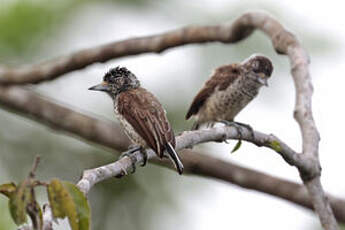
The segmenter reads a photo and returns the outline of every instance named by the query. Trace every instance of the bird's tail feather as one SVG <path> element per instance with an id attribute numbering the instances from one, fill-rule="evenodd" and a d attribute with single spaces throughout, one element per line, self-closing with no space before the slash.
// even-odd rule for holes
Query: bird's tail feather
<path id="1" fill-rule="evenodd" d="M 175 167 L 180 175 L 183 173 L 184 166 L 183 165 L 178 155 L 175 150 L 170 143 L 167 143 L 166 148 L 168 155 L 171 160 L 174 164 Z"/>

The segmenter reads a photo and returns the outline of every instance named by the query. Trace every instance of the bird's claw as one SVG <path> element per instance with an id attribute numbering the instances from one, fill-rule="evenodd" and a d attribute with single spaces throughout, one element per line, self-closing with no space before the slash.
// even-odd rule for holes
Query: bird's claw
<path id="1" fill-rule="evenodd" d="M 121 168 L 121 173 L 115 176 L 117 178 L 122 178 L 124 176 L 128 175 L 128 173 L 126 169 L 120 166 Z"/>
<path id="2" fill-rule="evenodd" d="M 216 142 L 223 143 L 223 142 L 227 144 L 229 144 L 229 142 L 227 140 L 226 135 L 222 135 L 222 137 L 218 140 L 214 141 Z"/>
<path id="3" fill-rule="evenodd" d="M 126 157 L 130 158 L 131 162 L 131 168 L 132 168 L 130 173 L 132 174 L 136 171 L 136 167 L 135 164 L 137 160 L 135 156 L 132 154 L 136 151 L 129 150 L 125 152 L 124 152 L 120 155 L 119 159 L 121 159 L 125 157 Z M 124 173 L 124 175 L 128 175 L 127 171 L 123 169 L 122 169 Z"/>
<path id="4" fill-rule="evenodd" d="M 253 128 L 249 125 L 244 123 L 236 122 L 234 122 L 243 127 L 244 127 L 249 131 L 252 138 L 253 139 L 255 139 L 255 136 Z"/>
<path id="5" fill-rule="evenodd" d="M 119 158 L 120 159 L 124 157 L 129 157 L 132 163 L 132 167 L 131 174 L 132 174 L 136 171 L 136 167 L 135 164 L 137 161 L 136 157 L 132 154 L 136 152 L 136 151 L 140 151 L 140 152 L 143 156 L 143 161 L 141 165 L 142 167 L 145 166 L 148 160 L 148 158 L 146 150 L 140 146 L 130 146 L 128 151 L 122 153 Z M 124 174 L 127 175 L 127 173 L 124 169 Z"/>
<path id="6" fill-rule="evenodd" d="M 141 149 L 140 151 L 143 157 L 143 161 L 140 166 L 143 167 L 145 166 L 148 160 L 148 156 L 146 150 L 142 148 Z"/>
<path id="7" fill-rule="evenodd" d="M 243 128 L 246 128 L 250 133 L 252 138 L 255 139 L 254 131 L 252 127 L 250 125 L 238 122 L 232 121 L 221 120 L 220 122 L 228 126 L 231 126 L 235 128 L 238 134 L 240 140 L 242 139 L 243 135 Z"/>

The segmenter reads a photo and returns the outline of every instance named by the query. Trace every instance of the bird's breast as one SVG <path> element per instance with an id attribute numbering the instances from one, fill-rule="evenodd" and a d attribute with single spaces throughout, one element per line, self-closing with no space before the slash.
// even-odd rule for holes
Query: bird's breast
<path id="1" fill-rule="evenodd" d="M 219 90 L 217 87 L 208 100 L 206 104 L 201 112 L 199 117 L 206 121 L 233 120 L 236 115 L 256 96 L 258 92 L 258 88 L 253 86 L 247 82 L 243 78 L 243 80 L 236 81 L 228 86 L 228 88 L 224 90 Z"/>

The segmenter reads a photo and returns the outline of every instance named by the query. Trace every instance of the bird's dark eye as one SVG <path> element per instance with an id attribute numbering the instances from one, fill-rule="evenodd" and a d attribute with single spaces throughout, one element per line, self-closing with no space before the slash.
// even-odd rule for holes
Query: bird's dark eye
<path id="1" fill-rule="evenodd" d="M 109 77 L 108 82 L 110 83 L 114 83 L 115 82 L 113 77 Z"/>
<path id="2" fill-rule="evenodd" d="M 115 69 L 111 69 L 110 71 L 111 75 L 115 76 L 117 72 L 117 69 L 113 68 Z"/>
<path id="3" fill-rule="evenodd" d="M 265 72 L 268 76 L 271 75 L 272 70 L 268 67 L 265 69 Z"/>

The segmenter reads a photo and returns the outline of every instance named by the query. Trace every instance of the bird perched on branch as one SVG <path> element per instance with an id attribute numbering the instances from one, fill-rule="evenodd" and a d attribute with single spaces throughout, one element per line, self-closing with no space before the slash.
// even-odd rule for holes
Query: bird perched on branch
<path id="1" fill-rule="evenodd" d="M 192 129 L 198 129 L 201 124 L 211 124 L 212 126 L 216 122 L 221 122 L 230 125 L 234 125 L 240 134 L 239 126 L 244 126 L 249 129 L 253 133 L 251 127 L 242 123 L 234 122 L 235 116 L 251 101 L 257 96 L 259 90 L 263 85 L 267 86 L 267 80 L 271 75 L 273 70 L 273 66 L 270 60 L 266 57 L 259 55 L 253 55 L 241 63 L 225 65 L 218 67 L 214 72 L 211 77 L 195 97 L 186 115 L 187 121 L 190 117 L 194 116 L 196 119 Z"/>
<path id="2" fill-rule="evenodd" d="M 112 69 L 111 69 L 104 75 L 103 82 L 88 89 L 93 90 L 103 91 L 107 93 L 112 97 L 114 104 L 114 110 L 116 116 L 122 125 L 127 135 L 136 147 L 131 147 L 124 155 L 130 156 L 131 153 L 140 150 L 144 157 L 144 165 L 146 164 L 147 158 L 145 148 L 149 147 L 156 153 L 159 158 L 163 158 L 165 150 L 168 154 L 180 175 L 183 171 L 183 165 L 178 155 L 174 149 L 175 147 L 175 137 L 172 129 L 166 116 L 166 113 L 161 104 L 152 93 L 141 87 L 139 81 L 134 74 L 124 67 L 117 67 Z M 134 164 L 132 169 L 135 169 Z"/>

